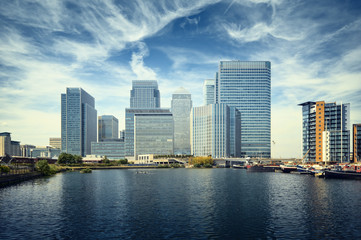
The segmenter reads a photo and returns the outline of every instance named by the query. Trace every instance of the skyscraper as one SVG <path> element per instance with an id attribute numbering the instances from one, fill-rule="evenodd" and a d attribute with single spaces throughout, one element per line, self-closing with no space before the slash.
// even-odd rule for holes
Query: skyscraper
<path id="1" fill-rule="evenodd" d="M 163 114 L 161 113 L 169 114 L 171 110 L 167 109 L 136 109 L 126 108 L 125 111 L 125 142 L 126 156 L 134 156 L 134 142 L 135 138 L 134 138 L 135 114 L 148 114 L 146 113 L 153 114 L 158 114 L 156 113 Z"/>
<path id="2" fill-rule="evenodd" d="M 316 102 L 306 102 L 298 105 L 302 106 L 303 126 L 303 155 L 305 156 L 304 161 L 319 162 L 342 162 L 349 161 L 350 145 L 350 129 L 349 125 L 350 113 L 350 105 L 348 104 L 325 103 L 324 101 L 318 101 Z"/>
<path id="3" fill-rule="evenodd" d="M 270 158 L 271 154 L 271 63 L 267 61 L 221 61 L 219 65 L 219 70 L 216 75 L 215 92 L 215 102 L 226 104 L 230 107 L 233 107 L 239 111 L 241 115 L 241 156 L 257 157 Z M 230 117 L 231 119 L 231 133 L 237 130 L 233 123 L 236 115 L 234 110 Z M 230 150 L 232 155 L 237 156 L 237 147 Z M 230 137 L 231 145 L 235 146 L 236 138 Z"/>
<path id="4" fill-rule="evenodd" d="M 183 88 L 179 88 L 176 92 L 173 93 L 172 97 L 171 106 L 171 110 L 173 115 L 174 125 L 174 154 L 181 155 L 189 155 L 191 151 L 190 146 L 190 113 L 192 108 L 192 104 L 191 95 L 187 90 Z"/>
<path id="5" fill-rule="evenodd" d="M 118 132 L 119 126 L 118 119 L 112 115 L 103 115 L 98 117 L 98 141 L 100 142 L 106 139 L 118 139 Z"/>
<path id="6" fill-rule="evenodd" d="M 95 108 L 95 102 L 94 98 L 81 88 L 67 88 L 65 94 L 61 94 L 61 130 L 62 152 L 84 156 L 91 153 L 91 142 L 96 142 L 97 138 L 97 112 Z"/>
<path id="7" fill-rule="evenodd" d="M 150 154 L 159 155 L 169 155 L 173 154 L 173 120 L 172 113 L 168 112 L 155 112 L 151 113 L 134 113 L 134 155 L 136 158 L 140 155 Z"/>
<path id="8" fill-rule="evenodd" d="M 191 153 L 195 156 L 208 156 L 210 155 L 215 158 L 229 157 L 230 153 L 230 108 L 225 104 L 209 104 L 209 105 L 198 107 L 194 107 L 191 112 Z"/>
<path id="9" fill-rule="evenodd" d="M 213 79 L 207 79 L 204 81 L 203 88 L 203 94 L 204 100 L 203 98 L 204 105 L 213 104 L 215 103 L 215 80 Z"/>
<path id="10" fill-rule="evenodd" d="M 134 109 L 135 108 L 160 108 L 160 93 L 158 89 L 158 84 L 156 80 L 133 80 L 132 83 L 132 89 L 130 92 L 130 108 Z"/>

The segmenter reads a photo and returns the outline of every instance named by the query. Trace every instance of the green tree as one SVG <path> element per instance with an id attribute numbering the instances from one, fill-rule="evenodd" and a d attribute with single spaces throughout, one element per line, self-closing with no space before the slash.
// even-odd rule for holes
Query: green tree
<path id="1" fill-rule="evenodd" d="M 36 164 L 36 170 L 43 174 L 43 175 L 48 176 L 52 174 L 50 167 L 47 160 L 39 160 Z"/>
<path id="2" fill-rule="evenodd" d="M 102 158 L 102 162 L 106 164 L 109 164 L 110 162 L 110 160 L 106 157 L 108 156 L 105 156 Z"/>
<path id="3" fill-rule="evenodd" d="M 4 165 L 0 165 L 0 173 L 9 173 L 10 171 L 10 167 Z"/>
<path id="4" fill-rule="evenodd" d="M 74 163 L 78 164 L 82 164 L 82 156 L 78 155 L 74 155 L 73 157 L 74 159 Z"/>

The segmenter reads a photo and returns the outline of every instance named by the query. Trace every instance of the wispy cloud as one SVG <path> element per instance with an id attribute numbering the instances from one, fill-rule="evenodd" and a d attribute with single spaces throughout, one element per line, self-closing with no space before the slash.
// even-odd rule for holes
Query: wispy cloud
<path id="1" fill-rule="evenodd" d="M 144 66 L 143 58 L 149 55 L 149 52 L 147 47 L 144 43 L 140 42 L 139 41 L 136 45 L 139 50 L 138 52 L 133 52 L 132 55 L 130 64 L 133 71 L 136 75 L 137 79 L 141 79 L 156 80 L 156 74 L 153 70 L 148 67 Z"/>

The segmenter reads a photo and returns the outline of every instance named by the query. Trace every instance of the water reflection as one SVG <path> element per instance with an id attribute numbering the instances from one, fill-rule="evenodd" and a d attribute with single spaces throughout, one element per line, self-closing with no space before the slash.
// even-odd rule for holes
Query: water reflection
<path id="1" fill-rule="evenodd" d="M 122 170 L 94 171 L 90 174 L 81 174 L 77 172 L 59 174 L 54 177 L 33 181 L 0 190 L 0 221 L 4 229 L 0 233 L 0 239 L 40 238 L 73 239 L 100 239 L 104 238 L 129 239 L 154 239 L 158 238 L 199 239 L 211 238 L 234 239 L 245 238 L 260 239 L 271 238 L 298 239 L 359 238 L 361 231 L 361 223 L 358 218 L 361 207 L 361 181 L 327 180 L 306 176 L 276 173 L 248 173 L 244 170 L 228 169 L 148 169 L 146 174 L 137 174 L 137 170 Z"/>

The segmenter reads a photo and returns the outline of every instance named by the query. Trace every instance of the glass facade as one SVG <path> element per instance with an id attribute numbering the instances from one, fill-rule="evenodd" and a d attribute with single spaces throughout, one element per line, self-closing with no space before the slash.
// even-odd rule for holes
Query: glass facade
<path id="1" fill-rule="evenodd" d="M 307 102 L 300 104 L 302 107 L 303 127 L 303 147 L 304 161 L 319 162 L 348 162 L 350 154 L 350 125 L 349 121 L 350 117 L 350 104 L 346 104 L 326 103 L 322 101 L 317 102 Z"/>
<path id="2" fill-rule="evenodd" d="M 230 141 L 229 143 L 230 135 L 230 108 L 225 104 L 212 104 L 204 106 L 198 107 L 194 107 L 191 112 L 191 153 L 195 156 L 208 156 L 210 155 L 215 158 L 229 157 L 230 149 Z"/>
<path id="3" fill-rule="evenodd" d="M 84 156 L 91 153 L 91 142 L 96 142 L 97 138 L 97 112 L 95 109 L 95 102 L 94 98 L 81 88 L 66 88 L 66 94 L 61 94 L 61 130 L 62 148 L 62 152 Z"/>
<path id="4" fill-rule="evenodd" d="M 135 114 L 148 113 L 170 113 L 170 109 L 134 109 L 126 108 L 125 111 L 125 138 L 126 156 L 134 156 L 134 124 L 135 124 L 134 120 L 134 116 Z"/>
<path id="5" fill-rule="evenodd" d="M 203 88 L 203 94 L 204 100 L 203 98 L 204 104 L 204 105 L 213 104 L 215 103 L 215 80 L 213 79 L 208 79 L 204 81 Z"/>
<path id="6" fill-rule="evenodd" d="M 99 142 L 104 140 L 107 139 L 118 139 L 119 123 L 117 118 L 112 115 L 103 115 L 98 117 L 98 140 Z"/>
<path id="7" fill-rule="evenodd" d="M 173 154 L 173 117 L 171 113 L 136 113 L 134 116 L 134 156 L 137 158 L 138 155 L 152 154 L 157 155 L 169 155 Z"/>
<path id="8" fill-rule="evenodd" d="M 132 89 L 130 92 L 130 108 L 160 108 L 160 93 L 158 89 L 158 84 L 156 80 L 133 80 L 132 83 Z"/>
<path id="9" fill-rule="evenodd" d="M 44 147 L 38 147 L 36 148 L 30 149 L 30 157 L 36 158 L 37 157 L 43 157 L 57 159 L 61 152 L 62 151 L 58 148 Z"/>
<path id="10" fill-rule="evenodd" d="M 216 103 L 226 104 L 230 107 L 236 108 L 241 114 L 241 156 L 271 158 L 271 63 L 267 61 L 221 61 L 219 65 L 219 70 L 216 76 L 216 85 L 215 89 L 216 93 Z M 238 155 L 238 149 L 231 149 L 231 155 Z M 231 129 L 236 129 L 232 122 Z M 233 137 L 232 141 L 237 142 Z"/>
<path id="11" fill-rule="evenodd" d="M 101 142 L 92 142 L 91 145 L 91 153 L 92 155 L 105 156 L 109 159 L 112 160 L 123 159 L 125 156 L 125 143 L 122 141 L 109 140 L 105 140 Z"/>
<path id="12" fill-rule="evenodd" d="M 171 110 L 173 115 L 174 125 L 174 154 L 179 155 L 189 155 L 191 151 L 190 146 L 190 113 L 192 108 L 192 104 L 191 95 L 188 91 L 183 88 L 179 88 L 172 96 L 171 106 L 172 104 Z"/>

